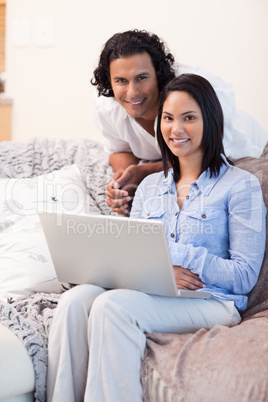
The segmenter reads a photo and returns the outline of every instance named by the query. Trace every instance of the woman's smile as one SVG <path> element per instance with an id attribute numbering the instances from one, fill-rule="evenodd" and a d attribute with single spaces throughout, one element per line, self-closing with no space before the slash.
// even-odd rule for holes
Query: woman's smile
<path id="1" fill-rule="evenodd" d="M 188 138 L 182 139 L 174 138 L 169 139 L 176 144 L 184 144 L 189 141 L 191 140 Z"/>

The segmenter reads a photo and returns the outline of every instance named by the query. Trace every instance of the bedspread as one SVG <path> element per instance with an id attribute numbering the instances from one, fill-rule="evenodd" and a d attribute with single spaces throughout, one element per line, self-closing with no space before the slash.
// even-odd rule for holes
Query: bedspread
<path id="1" fill-rule="evenodd" d="M 268 259 L 266 254 L 258 283 L 250 293 L 248 307 L 239 326 L 231 329 L 217 326 L 210 331 L 201 330 L 194 334 L 148 334 L 146 352 L 142 368 L 142 381 L 145 401 L 171 401 L 200 400 L 238 401 L 268 400 L 268 367 L 267 363 L 268 355 L 268 298 Z M 103 152 L 102 144 L 89 140 L 60 140 L 34 139 L 25 143 L 0 143 L 0 177 L 30 177 L 53 171 L 74 163 L 78 165 L 82 178 L 87 190 L 102 214 L 112 214 L 111 209 L 106 204 L 104 191 L 113 171 L 108 163 L 108 155 Z M 21 339 L 33 362 L 36 380 L 35 401 L 44 402 L 46 397 L 47 344 L 49 331 L 60 294 L 36 293 L 28 297 L 10 304 L 0 303 L 0 322 L 7 326 Z M 268 206 L 268 159 L 245 158 L 239 162 L 239 167 L 249 170 L 259 178 L 261 182 L 266 206 Z M 253 367 L 247 363 L 253 360 Z"/>
<path id="2" fill-rule="evenodd" d="M 23 300 L 10 304 L 5 304 L 0 301 L 0 322 L 10 329 L 15 334 L 20 338 L 33 362 L 36 383 L 35 394 L 35 400 L 38 402 L 44 402 L 46 399 L 46 384 L 47 362 L 47 352 L 48 336 L 55 308 L 61 295 L 59 294 L 47 294 L 37 293 Z"/>
<path id="3" fill-rule="evenodd" d="M 108 162 L 108 157 L 100 143 L 88 139 L 66 140 L 60 139 L 56 140 L 44 138 L 34 138 L 24 143 L 4 142 L 0 143 L 0 178 L 28 178 L 61 169 L 62 167 L 77 163 L 83 181 L 89 194 L 103 215 L 114 214 L 105 201 L 104 191 L 112 174 L 112 170 Z M 0 303 L 0 322 L 9 328 L 21 339 L 33 362 L 36 380 L 35 401 L 45 402 L 46 396 L 47 345 L 49 329 L 52 321 L 54 310 L 61 294 L 51 294 L 37 293 L 22 300 L 9 304 Z"/>
<path id="4" fill-rule="evenodd" d="M 112 175 L 112 169 L 108 162 L 108 154 L 104 152 L 102 145 L 95 141 L 86 139 L 68 140 L 60 139 L 56 140 L 44 138 L 34 138 L 25 143 L 3 142 L 0 145 L 0 177 L 5 178 L 25 178 L 50 172 L 72 164 L 77 164 L 80 170 L 82 178 L 91 197 L 94 199 L 102 214 L 113 214 L 111 209 L 106 205 L 104 191 L 108 182 Z"/>

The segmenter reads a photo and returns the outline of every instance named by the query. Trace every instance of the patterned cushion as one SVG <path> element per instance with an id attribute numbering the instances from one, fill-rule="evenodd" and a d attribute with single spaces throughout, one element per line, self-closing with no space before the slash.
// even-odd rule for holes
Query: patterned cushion
<path id="1" fill-rule="evenodd" d="M 249 294 L 248 306 L 246 310 L 243 314 L 243 318 L 263 310 L 267 309 L 268 305 L 268 256 L 267 249 L 268 235 L 267 231 L 268 225 L 266 224 L 266 245 L 264 258 L 260 275 L 257 283 Z M 235 165 L 242 169 L 246 170 L 255 175 L 259 179 L 262 189 L 264 200 L 267 210 L 268 210 L 268 157 L 254 158 L 250 158 L 248 157 L 235 161 Z M 266 222 L 268 218 L 268 213 L 266 217 Z"/>
<path id="2" fill-rule="evenodd" d="M 61 286 L 57 279 L 53 264 L 37 212 L 38 208 L 44 212 L 51 211 L 69 213 L 78 213 L 99 212 L 90 197 L 85 191 L 85 187 L 81 179 L 80 171 L 75 164 L 54 172 L 32 178 L 16 179 L 0 179 L 0 299 L 12 301 L 26 297 L 35 292 L 61 292 Z"/>

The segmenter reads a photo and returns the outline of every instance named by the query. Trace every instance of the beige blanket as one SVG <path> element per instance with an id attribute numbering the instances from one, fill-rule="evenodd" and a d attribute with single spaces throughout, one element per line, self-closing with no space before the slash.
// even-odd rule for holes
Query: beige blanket
<path id="1" fill-rule="evenodd" d="M 142 368 L 142 380 L 144 392 L 144 401 L 175 402 L 253 402 L 268 401 L 268 257 L 266 252 L 260 276 L 256 285 L 249 295 L 248 307 L 242 316 L 242 321 L 240 325 L 230 328 L 217 325 L 209 331 L 201 329 L 194 334 L 147 334 L 147 348 Z M 234 164 L 256 175 L 261 183 L 266 207 L 268 207 L 268 158 L 255 159 L 251 158 L 243 158 Z"/>

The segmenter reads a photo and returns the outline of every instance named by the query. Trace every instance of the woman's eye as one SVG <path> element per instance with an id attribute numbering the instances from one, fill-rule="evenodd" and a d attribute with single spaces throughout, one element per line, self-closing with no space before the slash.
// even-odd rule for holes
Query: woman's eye
<path id="1" fill-rule="evenodd" d="M 163 120 L 170 121 L 172 121 L 172 118 L 169 116 L 163 116 Z"/>
<path id="2" fill-rule="evenodd" d="M 194 116 L 190 115 L 188 116 L 186 116 L 185 120 L 193 120 L 196 118 Z"/>

